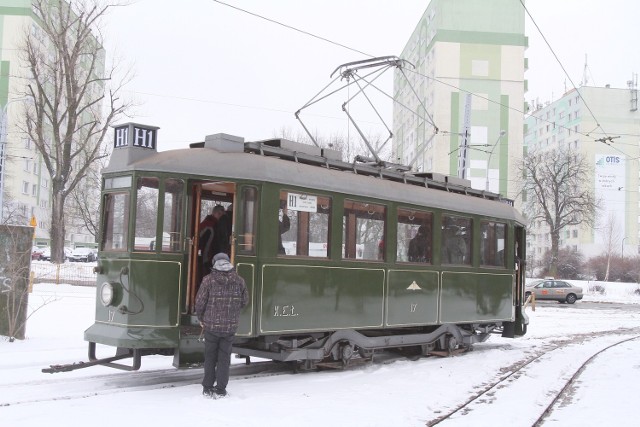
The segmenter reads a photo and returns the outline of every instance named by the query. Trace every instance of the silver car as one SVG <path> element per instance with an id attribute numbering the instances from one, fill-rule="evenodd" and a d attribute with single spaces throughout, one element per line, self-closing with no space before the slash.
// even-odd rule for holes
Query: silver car
<path id="1" fill-rule="evenodd" d="M 555 300 L 561 303 L 573 304 L 578 300 L 583 299 L 583 291 L 581 287 L 575 286 L 565 281 L 545 279 L 546 280 L 538 280 L 527 285 L 525 291 L 525 296 L 528 297 L 532 294 L 535 294 L 536 300 Z"/>

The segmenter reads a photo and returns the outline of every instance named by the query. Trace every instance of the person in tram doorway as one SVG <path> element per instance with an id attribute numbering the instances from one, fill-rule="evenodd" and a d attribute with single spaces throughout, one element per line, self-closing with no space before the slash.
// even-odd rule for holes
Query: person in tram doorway
<path id="1" fill-rule="evenodd" d="M 222 397 L 227 395 L 226 389 L 229 377 L 230 358 L 233 340 L 238 326 L 241 309 L 248 303 L 248 294 L 244 279 L 238 275 L 227 254 L 218 252 L 213 259 L 214 263 L 211 273 L 204 278 L 196 297 L 195 309 L 197 317 L 204 332 L 205 346 L 204 377 L 202 383 L 204 397 Z"/>
<path id="2" fill-rule="evenodd" d="M 213 250 L 213 254 L 223 252 L 230 256 L 231 252 L 231 236 L 232 230 L 233 208 L 231 204 L 230 204 L 224 213 L 220 216 L 214 229 Z"/>
<path id="3" fill-rule="evenodd" d="M 207 215 L 204 220 L 200 223 L 199 230 L 199 236 L 198 245 L 201 255 L 202 275 L 207 275 L 211 271 L 212 263 L 212 259 L 216 252 L 214 252 L 214 242 L 215 232 L 219 219 L 225 212 L 223 205 L 216 205 L 212 210 L 210 215 Z"/>
<path id="4" fill-rule="evenodd" d="M 283 244 L 282 239 L 283 234 L 290 230 L 290 219 L 287 214 L 286 203 L 285 201 L 281 201 L 280 205 L 279 214 L 279 224 L 278 247 L 278 254 L 287 254 Z"/>

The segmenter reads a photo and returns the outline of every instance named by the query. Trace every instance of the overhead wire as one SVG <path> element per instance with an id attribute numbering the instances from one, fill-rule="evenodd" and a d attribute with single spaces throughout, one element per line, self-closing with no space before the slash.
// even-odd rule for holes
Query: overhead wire
<path id="1" fill-rule="evenodd" d="M 242 12 L 258 18 L 278 25 L 286 28 L 309 36 L 335 45 L 352 51 L 372 58 L 375 56 L 359 50 L 334 41 L 326 38 L 292 26 L 250 11 L 241 8 L 224 2 L 219 0 L 210 0 L 219 4 Z"/>

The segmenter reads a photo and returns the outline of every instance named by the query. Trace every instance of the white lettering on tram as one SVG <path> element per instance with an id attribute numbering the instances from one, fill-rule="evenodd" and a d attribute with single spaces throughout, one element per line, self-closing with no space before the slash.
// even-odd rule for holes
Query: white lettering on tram
<path id="1" fill-rule="evenodd" d="M 280 306 L 276 305 L 275 307 L 274 305 L 274 317 L 294 317 L 299 315 L 300 314 L 295 311 L 295 307 L 292 305 L 288 305 Z"/>

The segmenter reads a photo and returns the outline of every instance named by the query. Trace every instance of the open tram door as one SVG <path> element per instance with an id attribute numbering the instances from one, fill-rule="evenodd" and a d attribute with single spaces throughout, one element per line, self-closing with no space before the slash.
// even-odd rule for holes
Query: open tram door
<path id="1" fill-rule="evenodd" d="M 513 291 L 514 321 L 504 322 L 502 336 L 512 338 L 525 335 L 527 330 L 527 326 L 529 321 L 523 307 L 524 301 L 525 276 L 526 272 L 525 264 L 526 254 L 526 232 L 524 227 L 517 225 L 514 228 L 514 278 Z"/>
<path id="2" fill-rule="evenodd" d="M 232 182 L 214 181 L 199 181 L 192 184 L 190 215 L 190 227 L 191 247 L 189 252 L 187 288 L 183 308 L 183 313 L 194 313 L 196 295 L 203 277 L 208 274 L 211 267 L 211 259 L 215 253 L 223 251 L 228 254 L 233 263 L 234 260 L 233 227 L 234 220 L 233 209 L 236 192 L 236 184 Z"/>

